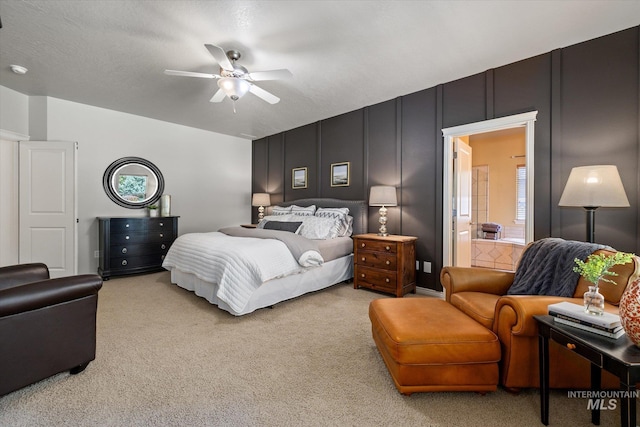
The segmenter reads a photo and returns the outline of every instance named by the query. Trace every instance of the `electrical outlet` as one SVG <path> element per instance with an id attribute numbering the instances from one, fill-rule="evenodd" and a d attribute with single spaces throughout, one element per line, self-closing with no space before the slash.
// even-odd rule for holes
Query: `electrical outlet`
<path id="1" fill-rule="evenodd" d="M 432 271 L 431 266 L 431 262 L 426 262 L 426 260 L 423 264 L 423 271 L 426 273 L 431 273 Z"/>
<path id="2" fill-rule="evenodd" d="M 417 259 L 416 261 L 416 270 L 418 270 L 418 272 L 420 268 L 419 264 L 419 262 Z"/>
<path id="3" fill-rule="evenodd" d="M 94 252 L 94 258 L 99 258 L 100 256 L 100 252 L 101 251 L 97 250 L 95 251 Z"/>

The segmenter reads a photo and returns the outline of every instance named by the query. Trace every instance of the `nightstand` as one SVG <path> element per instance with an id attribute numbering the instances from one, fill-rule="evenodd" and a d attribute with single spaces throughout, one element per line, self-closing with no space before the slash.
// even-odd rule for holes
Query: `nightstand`
<path id="1" fill-rule="evenodd" d="M 362 287 L 388 293 L 400 297 L 409 292 L 415 292 L 416 288 L 415 275 L 415 245 L 417 238 L 412 236 L 390 235 L 385 237 L 372 233 L 353 236 L 354 244 L 354 289 Z"/>

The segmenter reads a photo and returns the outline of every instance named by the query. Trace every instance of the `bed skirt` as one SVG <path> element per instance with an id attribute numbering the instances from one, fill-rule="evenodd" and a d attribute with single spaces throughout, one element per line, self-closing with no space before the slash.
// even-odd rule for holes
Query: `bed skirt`
<path id="1" fill-rule="evenodd" d="M 204 281 L 192 274 L 183 272 L 176 268 L 171 269 L 171 282 L 183 288 L 192 292 L 231 314 L 238 316 L 250 313 L 260 308 L 271 306 L 282 301 L 300 296 L 307 293 L 316 291 L 353 278 L 353 254 L 343 257 L 324 263 L 321 267 L 309 269 L 303 273 L 295 274 L 281 278 L 270 280 L 262 284 L 253 294 L 247 304 L 241 312 L 235 311 L 227 304 L 216 296 L 218 289 L 217 284 Z"/>

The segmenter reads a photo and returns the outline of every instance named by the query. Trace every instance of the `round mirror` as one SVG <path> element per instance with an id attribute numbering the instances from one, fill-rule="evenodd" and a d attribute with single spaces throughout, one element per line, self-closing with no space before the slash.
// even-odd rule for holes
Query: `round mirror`
<path id="1" fill-rule="evenodd" d="M 106 193 L 111 200 L 121 206 L 133 209 L 145 208 L 157 202 L 160 198 L 164 190 L 164 179 L 159 169 L 152 163 L 147 160 L 137 157 L 126 157 L 114 161 L 106 170 L 103 176 L 103 186 Z"/>

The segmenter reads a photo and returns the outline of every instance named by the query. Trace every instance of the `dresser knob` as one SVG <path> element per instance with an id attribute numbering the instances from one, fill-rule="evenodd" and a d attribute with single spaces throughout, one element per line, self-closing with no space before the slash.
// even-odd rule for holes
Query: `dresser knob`
<path id="1" fill-rule="evenodd" d="M 166 255 L 162 255 L 161 258 L 161 260 L 164 260 L 165 256 Z"/>
<path id="2" fill-rule="evenodd" d="M 127 260 L 123 260 L 121 264 L 124 266 L 126 266 L 128 264 Z"/>
<path id="3" fill-rule="evenodd" d="M 391 281 L 389 280 L 391 279 L 387 278 L 385 279 L 386 283 L 389 283 Z"/>
<path id="4" fill-rule="evenodd" d="M 365 278 L 365 274 L 361 274 L 361 277 L 364 278 Z"/>
<path id="5" fill-rule="evenodd" d="M 164 237 L 164 236 L 161 232 L 160 235 L 161 238 Z"/>
<path id="6" fill-rule="evenodd" d="M 390 265 L 390 261 L 388 259 L 386 262 L 386 265 Z"/>
<path id="7" fill-rule="evenodd" d="M 391 249 L 389 248 L 391 247 L 387 246 L 384 248 L 388 251 Z"/>
<path id="8" fill-rule="evenodd" d="M 127 223 L 125 226 L 125 228 L 129 228 L 131 226 Z"/>
<path id="9" fill-rule="evenodd" d="M 573 350 L 576 348 L 576 345 L 572 343 L 567 343 L 566 345 L 568 349 Z"/>
<path id="10" fill-rule="evenodd" d="M 130 236 L 126 235 L 128 236 L 125 236 L 125 239 L 128 240 L 130 239 Z"/>
<path id="11" fill-rule="evenodd" d="M 166 249 L 166 245 L 164 244 L 162 244 L 161 247 L 161 249 Z"/>
<path id="12" fill-rule="evenodd" d="M 365 243 L 362 243 L 361 246 L 362 247 L 364 248 L 365 247 Z"/>
<path id="13" fill-rule="evenodd" d="M 127 252 L 127 249 L 128 248 L 124 247 L 121 252 L 124 254 L 128 253 Z"/>
<path id="14" fill-rule="evenodd" d="M 160 221 L 159 226 L 162 227 L 163 225 L 162 221 L 161 223 Z"/>
<path id="15" fill-rule="evenodd" d="M 361 257 L 363 258 L 361 259 L 363 262 L 367 260 L 366 259 L 365 257 Z"/>

